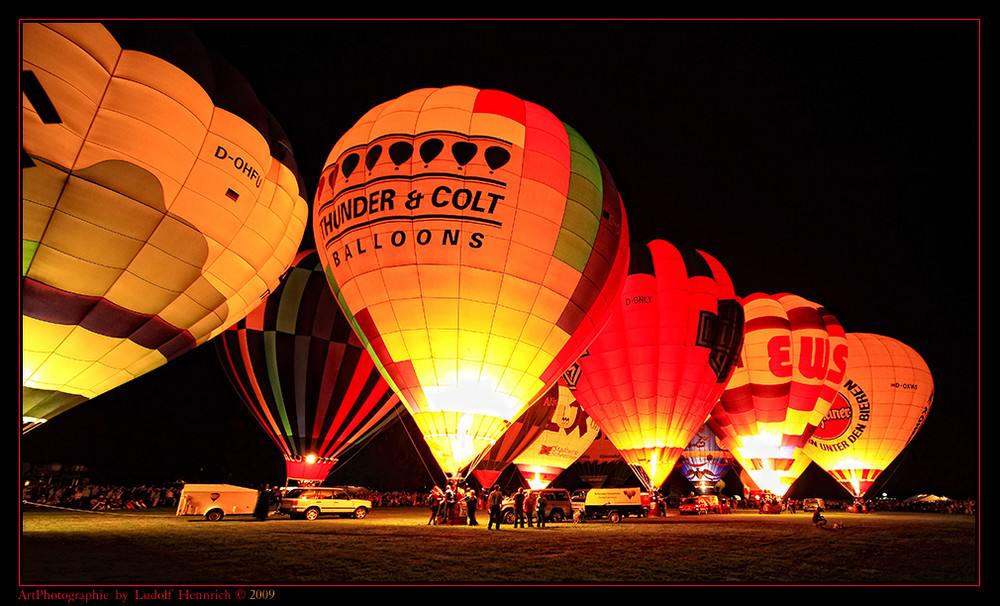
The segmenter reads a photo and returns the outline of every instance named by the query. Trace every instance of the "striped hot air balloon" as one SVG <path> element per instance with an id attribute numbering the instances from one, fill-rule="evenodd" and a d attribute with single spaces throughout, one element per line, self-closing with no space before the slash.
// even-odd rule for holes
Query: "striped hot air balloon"
<path id="1" fill-rule="evenodd" d="M 264 303 L 215 340 L 218 353 L 234 387 L 261 426 L 273 439 L 286 461 L 287 477 L 290 483 L 319 484 L 326 478 L 336 463 L 362 445 L 405 412 L 398 397 L 384 380 L 339 307 L 328 285 L 315 250 L 301 253 L 278 288 Z"/>
<path id="2" fill-rule="evenodd" d="M 847 368 L 848 344 L 842 327 L 833 315 L 822 306 L 792 294 L 769 295 L 757 293 L 742 300 L 745 316 L 744 340 L 738 366 L 707 423 L 725 449 L 729 451 L 758 488 L 781 497 L 810 463 L 802 449 L 830 407 Z"/>

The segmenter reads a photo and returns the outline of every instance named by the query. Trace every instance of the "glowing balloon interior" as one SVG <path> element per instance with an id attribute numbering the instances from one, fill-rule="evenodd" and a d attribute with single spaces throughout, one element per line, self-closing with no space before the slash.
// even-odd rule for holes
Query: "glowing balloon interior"
<path id="1" fill-rule="evenodd" d="M 849 350 L 847 378 L 840 387 L 835 402 L 805 447 L 805 453 L 855 497 L 863 497 L 878 477 L 901 453 L 925 421 L 933 400 L 934 390 L 933 379 L 926 363 L 911 347 L 892 338 L 866 333 L 847 333 Z"/>
<path id="2" fill-rule="evenodd" d="M 473 463 L 558 377 L 586 347 L 605 320 L 608 307 L 616 299 L 628 264 L 627 229 L 622 201 L 608 173 L 583 139 L 544 108 L 503 92 L 456 86 L 415 91 L 370 110 L 333 147 L 316 194 L 313 215 L 315 238 L 333 291 L 386 378 L 402 397 L 444 472 L 453 474 Z"/>
<path id="3" fill-rule="evenodd" d="M 803 447 L 829 409 L 846 371 L 848 346 L 844 332 L 838 321 L 824 308 L 798 296 L 787 294 L 774 295 L 754 294 L 743 300 L 746 324 L 739 364 L 707 423 L 725 449 L 731 453 L 760 489 L 782 496 L 810 462 L 803 452 Z"/>
<path id="4" fill-rule="evenodd" d="M 215 340 L 219 357 L 234 387 L 259 423 L 275 442 L 286 459 L 287 479 L 300 484 L 319 484 L 326 478 L 337 461 L 375 435 L 404 412 L 399 399 L 382 377 L 341 311 L 329 288 L 316 251 L 307 251 L 300 254 L 276 291 L 260 306 Z"/>
<path id="5" fill-rule="evenodd" d="M 727 272 L 717 260 L 705 253 L 657 240 L 632 251 L 633 267 L 609 322 L 578 362 L 580 375 L 573 386 L 577 400 L 617 448 L 649 491 L 660 487 L 675 466 L 677 459 L 706 419 L 734 370 L 743 333 L 743 314 Z M 648 266 L 637 262 L 641 258 L 649 259 Z"/>
<path id="6" fill-rule="evenodd" d="M 22 28 L 22 255 L 21 305 L 23 338 L 22 409 L 25 430 L 156 368 L 212 338 L 260 304 L 292 261 L 305 229 L 309 209 L 287 141 L 241 75 L 204 48 L 188 29 L 161 23 L 23 23 Z"/>

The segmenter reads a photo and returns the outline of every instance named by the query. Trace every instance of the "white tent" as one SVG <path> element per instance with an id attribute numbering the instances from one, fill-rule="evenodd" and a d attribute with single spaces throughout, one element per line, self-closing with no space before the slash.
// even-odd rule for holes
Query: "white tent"
<path id="1" fill-rule="evenodd" d="M 950 500 L 946 497 L 938 496 L 931 494 L 919 494 L 910 497 L 904 500 L 905 503 L 920 502 L 930 502 L 946 501 Z"/>

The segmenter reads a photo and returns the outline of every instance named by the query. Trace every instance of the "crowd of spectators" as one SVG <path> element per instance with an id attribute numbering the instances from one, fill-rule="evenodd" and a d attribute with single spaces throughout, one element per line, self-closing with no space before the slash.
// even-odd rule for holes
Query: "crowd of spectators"
<path id="1" fill-rule="evenodd" d="M 85 477 L 52 474 L 23 481 L 22 490 L 22 503 L 31 506 L 55 507 L 85 510 L 109 510 L 142 509 L 156 507 L 175 507 L 183 484 L 125 486 L 92 482 Z M 865 502 L 869 511 L 903 511 L 949 513 L 976 515 L 978 503 L 974 500 L 956 500 L 948 499 L 927 501 L 885 500 L 879 499 Z M 360 495 L 372 501 L 373 507 L 427 507 L 429 492 L 409 491 L 382 491 L 360 488 Z M 824 505 L 825 510 L 846 510 L 854 504 L 853 500 L 826 499 Z M 785 511 L 802 511 L 801 501 L 786 501 L 782 504 Z M 736 508 L 757 508 L 757 504 L 745 499 L 736 501 Z M 485 508 L 485 503 L 480 497 L 478 509 Z"/>
<path id="2" fill-rule="evenodd" d="M 85 480 L 77 480 L 69 483 L 62 483 L 58 481 L 47 481 L 25 482 L 22 488 L 22 502 L 31 505 L 96 511 L 105 510 L 143 509 L 153 507 L 176 507 L 180 486 L 136 486 L 132 487 L 91 483 Z"/>

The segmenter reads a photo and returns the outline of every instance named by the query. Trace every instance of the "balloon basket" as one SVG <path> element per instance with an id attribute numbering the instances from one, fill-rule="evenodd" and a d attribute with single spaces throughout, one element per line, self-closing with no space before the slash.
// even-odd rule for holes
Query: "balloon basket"
<path id="1" fill-rule="evenodd" d="M 435 516 L 435 525 L 463 526 L 468 524 L 466 503 L 459 501 L 442 515 Z"/>

